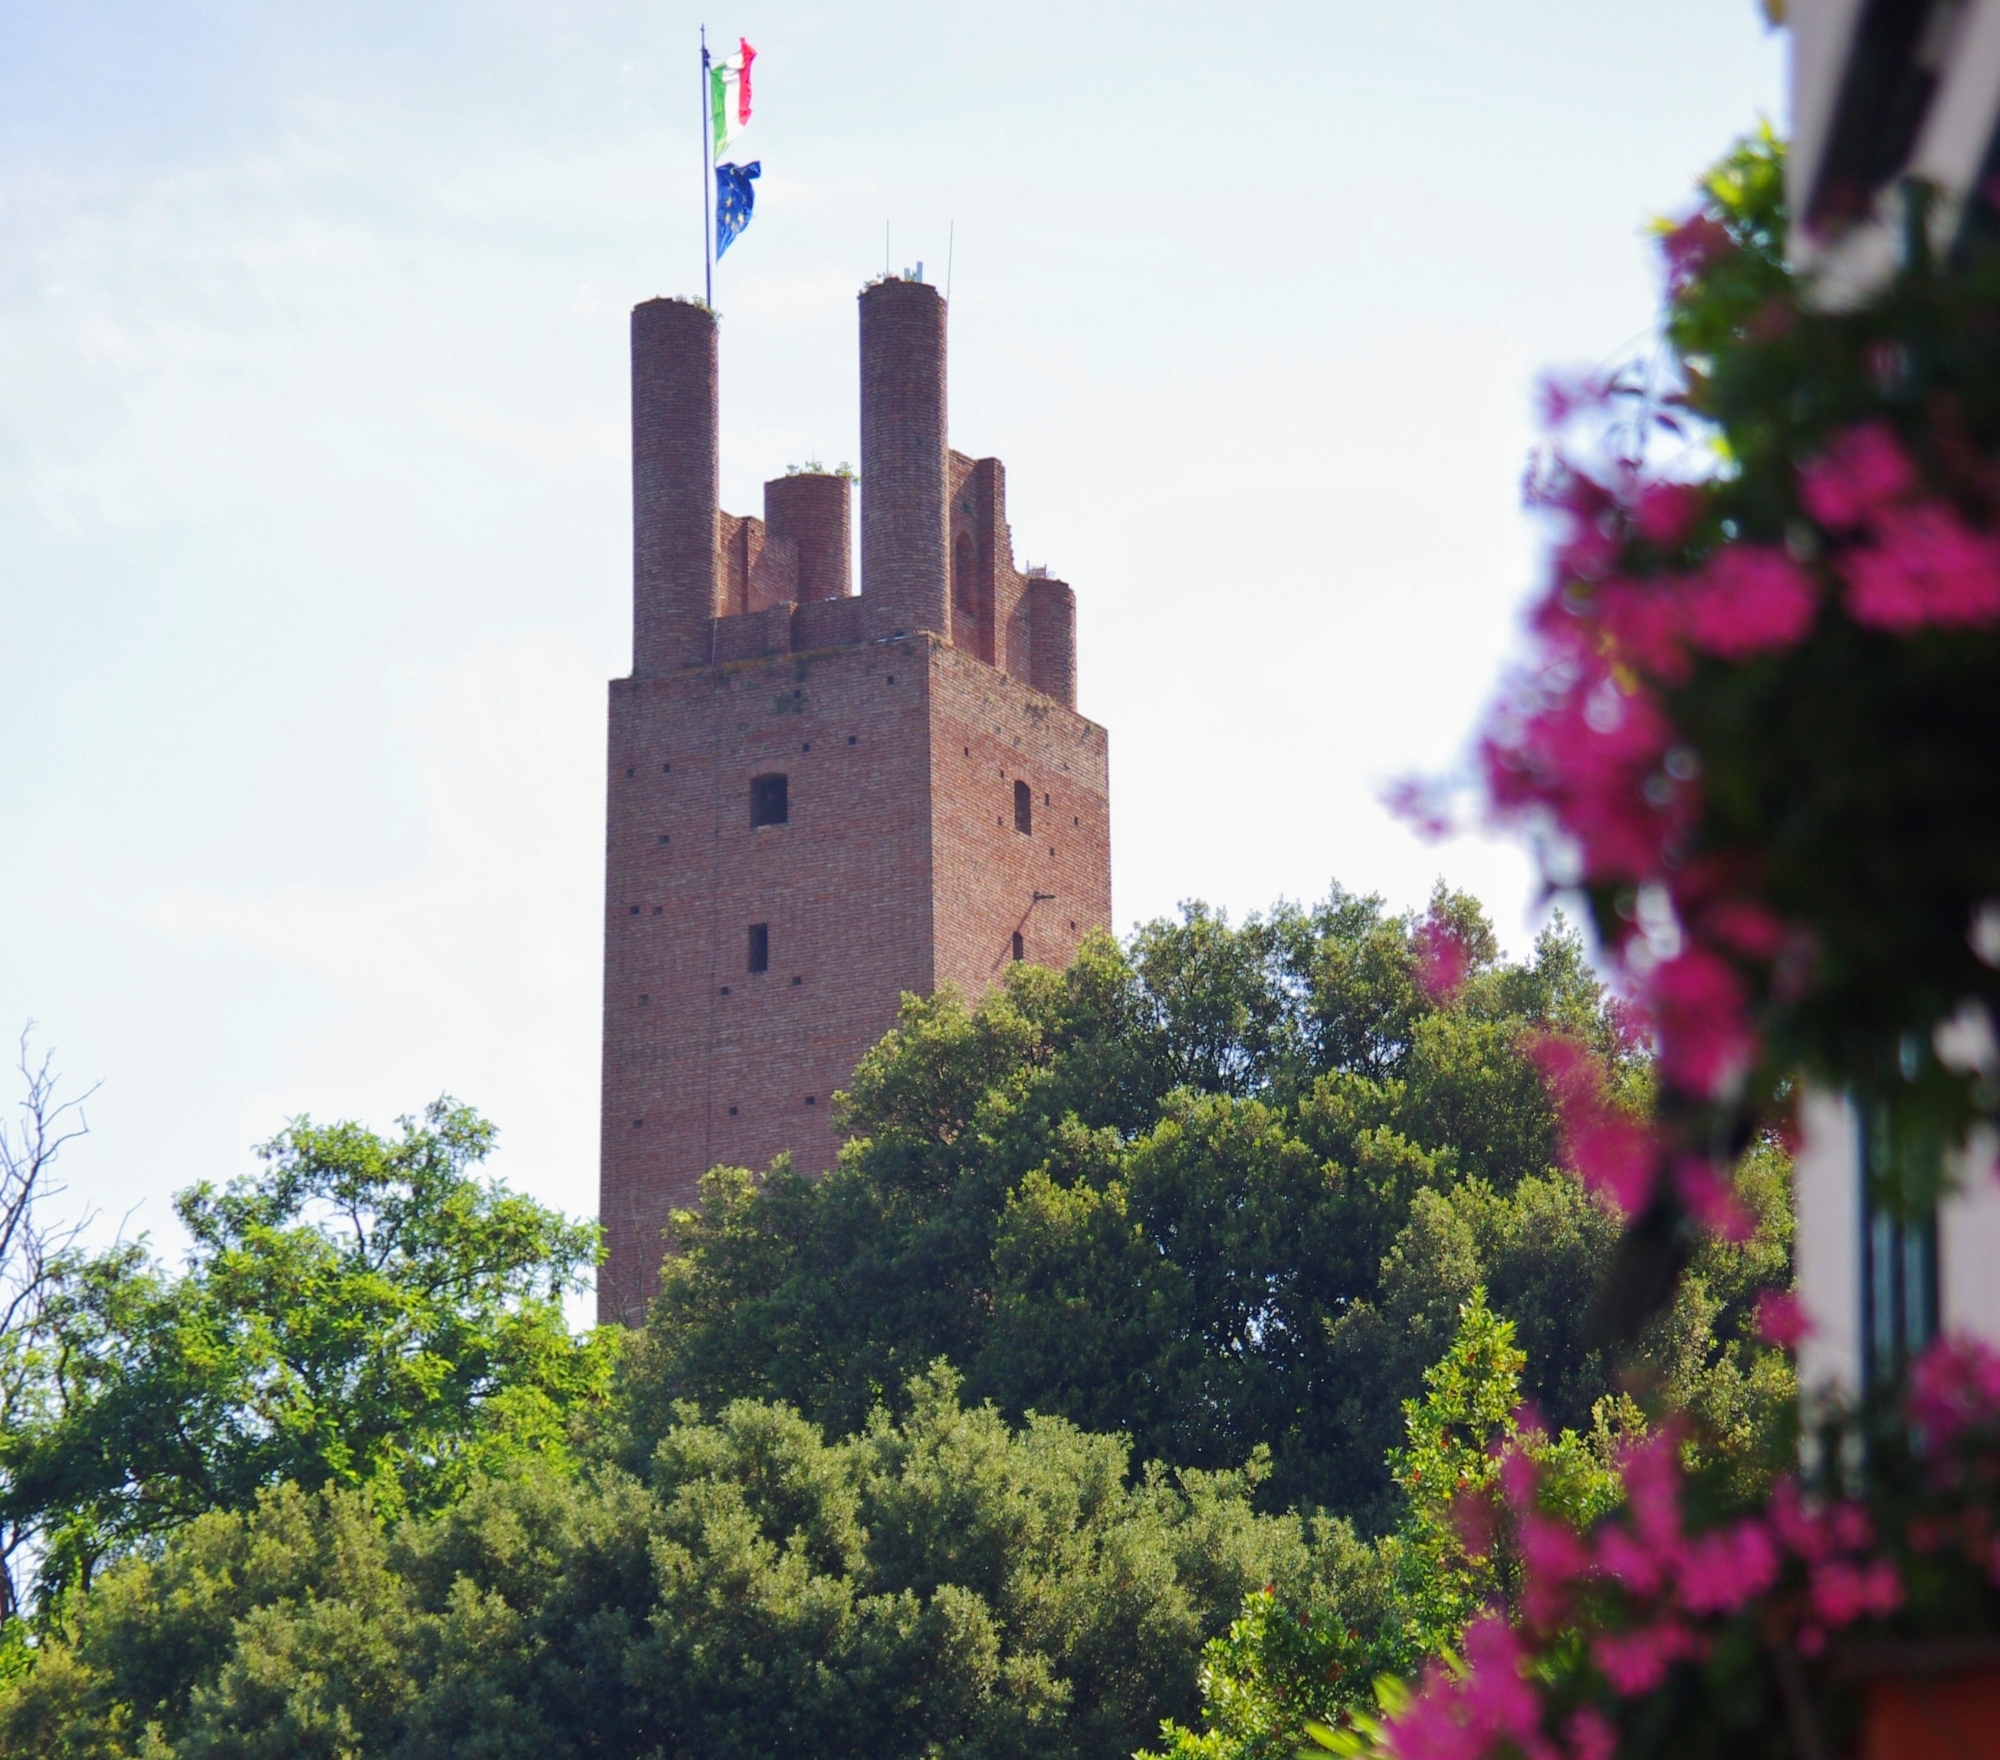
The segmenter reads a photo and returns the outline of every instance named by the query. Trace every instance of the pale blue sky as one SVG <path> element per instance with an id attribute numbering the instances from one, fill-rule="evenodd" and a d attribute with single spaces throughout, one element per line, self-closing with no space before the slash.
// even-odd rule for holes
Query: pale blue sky
<path id="1" fill-rule="evenodd" d="M 12 4 L 0 12 L 0 778 L 0 1026 L 35 1017 L 73 1080 L 105 1083 L 69 1169 L 75 1195 L 170 1240 L 165 1195 L 198 1176 L 227 1176 L 291 1112 L 387 1119 L 449 1088 L 501 1122 L 505 1175 L 576 1212 L 594 1208 L 603 680 L 629 664 L 626 310 L 639 297 L 700 289 L 695 8 L 677 4 Z M 1069 578 L 1079 595 L 1081 706 L 1111 728 L 1118 926 L 1200 896 L 1239 912 L 1342 882 L 1414 904 L 1439 872 L 1482 893 L 1514 947 L 1533 932 L 1526 864 L 1505 845 L 1422 846 L 1375 804 L 1385 779 L 1454 762 L 1509 651 L 1535 554 L 1517 494 L 1539 368 L 1601 359 L 1650 326 L 1658 283 L 1643 222 L 1686 202 L 1692 175 L 1762 114 L 1782 120 L 1781 48 L 1750 1 L 1463 0 L 1311 5 L 745 6 L 706 14 L 712 35 L 756 43 L 758 217 L 722 266 L 724 505 L 747 512 L 786 463 L 857 455 L 854 292 L 885 260 L 942 277 L 953 222 L 952 442 L 1006 460 L 1019 556 Z"/>

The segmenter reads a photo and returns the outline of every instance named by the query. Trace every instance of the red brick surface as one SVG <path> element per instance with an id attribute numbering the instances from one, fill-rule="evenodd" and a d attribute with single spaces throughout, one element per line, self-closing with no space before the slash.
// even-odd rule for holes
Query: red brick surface
<path id="1" fill-rule="evenodd" d="M 951 628 L 948 590 L 945 308 L 935 287 L 912 281 L 888 280 L 871 285 L 860 295 L 862 532 L 861 583 L 874 636 L 928 629 L 948 636 Z"/>
<path id="2" fill-rule="evenodd" d="M 702 662 L 707 620 L 716 614 L 719 486 L 717 337 L 714 316 L 706 307 L 686 301 L 655 299 L 634 307 L 631 319 L 634 513 L 634 674 L 643 678 Z"/>
<path id="3" fill-rule="evenodd" d="M 952 982 L 975 997 L 1001 975 L 1020 934 L 1024 958 L 1059 968 L 1110 914 L 1107 735 L 1074 711 L 1074 611 L 1068 588 L 1015 569 L 999 462 L 944 452 L 942 302 L 916 283 L 883 283 L 864 294 L 864 455 L 895 466 L 863 481 L 864 554 L 872 494 L 891 503 L 878 532 L 917 533 L 915 560 L 886 551 L 881 588 L 852 598 L 828 550 L 846 539 L 847 483 L 835 478 L 786 478 L 768 484 L 764 522 L 709 512 L 709 601 L 692 538 L 713 473 L 713 327 L 635 317 L 635 595 L 653 663 L 610 685 L 601 1211 L 609 1250 L 598 1297 L 601 1318 L 636 1321 L 655 1282 L 669 1211 L 691 1203 L 702 1171 L 718 1163 L 762 1168 L 786 1151 L 807 1172 L 826 1169 L 839 1149 L 829 1104 L 863 1052 L 894 1022 L 902 994 Z M 751 826 L 751 779 L 787 776 L 788 822 Z M 788 559 L 787 597 L 764 601 L 758 583 L 774 552 Z M 750 925 L 768 924 L 769 970 L 748 971 Z M 902 639 L 882 640 L 884 603 L 915 626 Z M 945 532 L 970 549 L 947 589 Z M 1030 787 L 1032 830 L 1016 829 L 1015 785 Z M 679 420 L 708 425 L 708 451 L 671 431 Z M 922 467 L 936 457 L 938 491 L 925 512 Z M 935 602 L 933 625 L 917 624 L 912 608 Z"/>
<path id="4" fill-rule="evenodd" d="M 766 482 L 764 490 L 765 522 L 771 541 L 794 546 L 796 592 L 792 595 L 800 604 L 847 597 L 851 590 L 851 486 L 847 479 L 830 473 L 804 472 Z"/>

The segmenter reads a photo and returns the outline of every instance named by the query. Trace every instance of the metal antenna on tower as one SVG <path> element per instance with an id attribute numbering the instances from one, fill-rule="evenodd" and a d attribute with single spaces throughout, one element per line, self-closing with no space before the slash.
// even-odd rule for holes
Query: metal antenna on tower
<path id="1" fill-rule="evenodd" d="M 951 295 L 952 274 L 955 240 L 955 219 L 949 223 L 948 236 L 947 272 L 944 293 L 948 306 Z"/>

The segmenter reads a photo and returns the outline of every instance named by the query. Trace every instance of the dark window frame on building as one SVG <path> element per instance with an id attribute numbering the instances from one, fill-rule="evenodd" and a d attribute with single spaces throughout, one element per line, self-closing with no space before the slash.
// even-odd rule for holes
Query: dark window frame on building
<path id="1" fill-rule="evenodd" d="M 750 786 L 750 821 L 752 828 L 786 824 L 789 820 L 789 798 L 788 775 L 784 773 L 766 773 L 751 777 Z"/>
<path id="2" fill-rule="evenodd" d="M 770 939 L 768 923 L 754 923 L 747 926 L 747 970 L 752 974 L 768 972 L 770 965 Z"/>
<path id="3" fill-rule="evenodd" d="M 1033 789 L 1026 780 L 1016 780 L 1014 787 L 1014 827 L 1018 834 L 1033 835 Z"/>
<path id="4" fill-rule="evenodd" d="M 1024 935 L 1019 931 L 1015 931 L 1012 937 L 1012 960 L 1017 963 L 1023 961 L 1025 957 Z"/>

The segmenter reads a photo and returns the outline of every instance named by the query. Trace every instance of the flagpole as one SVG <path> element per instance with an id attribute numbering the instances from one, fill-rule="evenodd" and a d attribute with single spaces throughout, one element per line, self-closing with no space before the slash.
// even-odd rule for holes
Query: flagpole
<path id="1" fill-rule="evenodd" d="M 713 309 L 713 259 L 710 211 L 710 188 L 713 179 L 712 162 L 712 134 L 710 112 L 710 56 L 706 46 L 704 23 L 701 28 L 701 124 L 703 147 L 702 205 L 703 209 L 704 303 Z"/>

